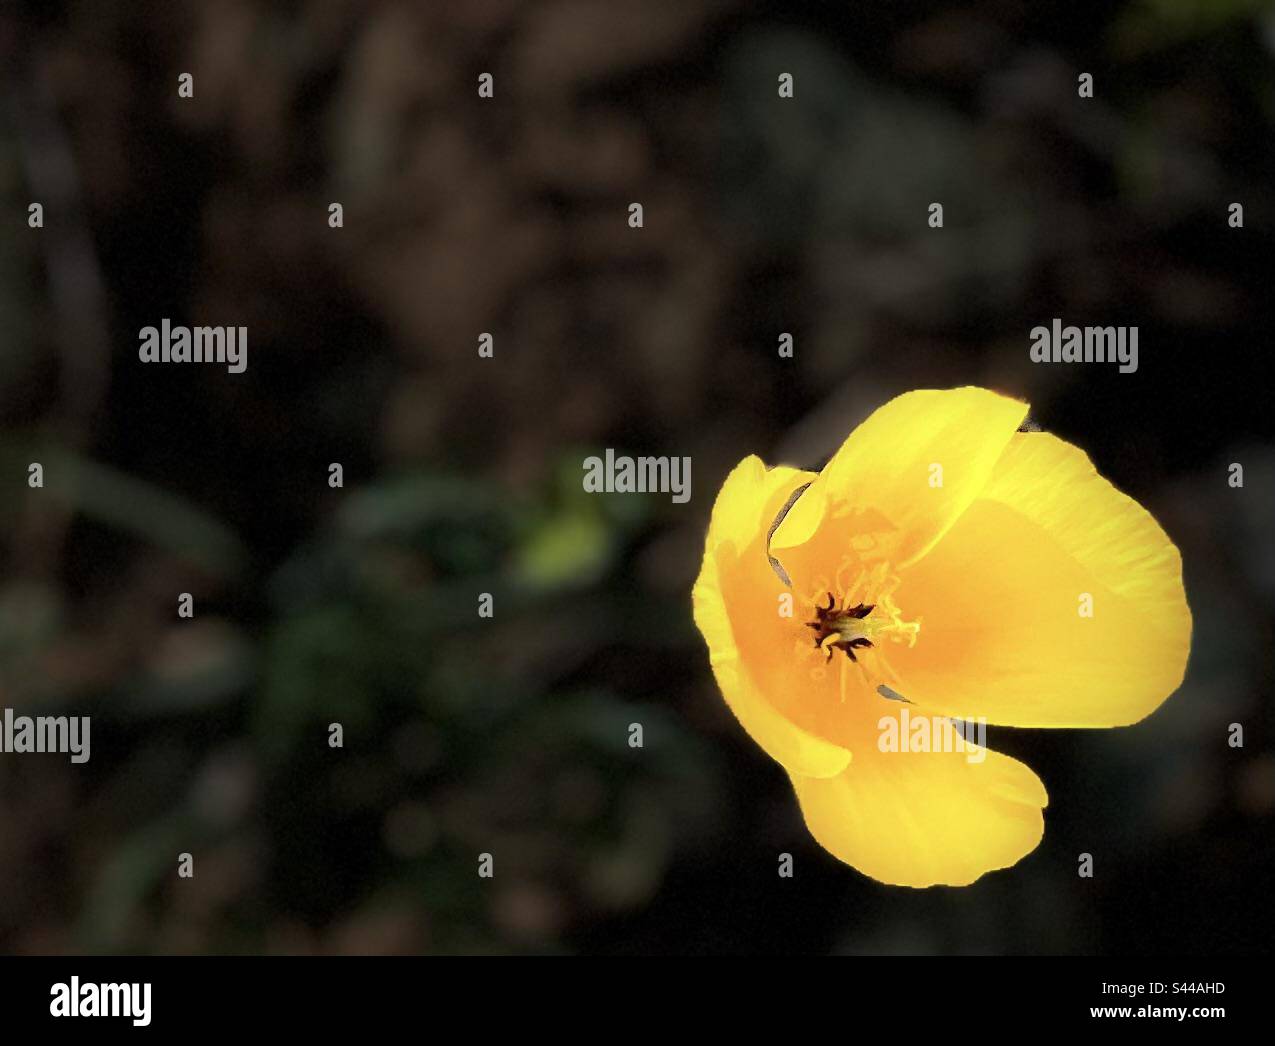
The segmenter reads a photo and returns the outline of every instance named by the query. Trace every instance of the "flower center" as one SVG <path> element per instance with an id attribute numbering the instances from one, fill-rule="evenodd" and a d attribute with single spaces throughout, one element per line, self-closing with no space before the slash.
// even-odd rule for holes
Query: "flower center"
<path id="1" fill-rule="evenodd" d="M 853 662 L 873 686 L 898 682 L 881 646 L 889 641 L 914 646 L 921 629 L 921 620 L 907 621 L 892 597 L 900 582 L 884 561 L 865 567 L 856 557 L 845 557 L 833 579 L 821 578 L 819 586 L 809 599 L 811 615 L 804 625 L 813 631 L 813 650 L 803 642 L 800 649 L 812 653 L 824 653 L 821 665 L 827 665 L 839 649 L 846 655 L 843 669 L 848 670 Z M 812 669 L 812 676 L 823 677 L 824 669 Z M 845 678 L 842 683 L 844 701 Z"/>
<path id="2" fill-rule="evenodd" d="M 835 649 L 841 649 L 852 662 L 857 662 L 854 649 L 874 646 L 868 637 L 871 633 L 865 619 L 876 607 L 859 603 L 852 607 L 838 607 L 833 593 L 828 592 L 828 606 L 815 605 L 815 619 L 806 623 L 807 627 L 815 630 L 814 642 L 816 647 L 826 652 L 826 660 L 831 661 Z"/>

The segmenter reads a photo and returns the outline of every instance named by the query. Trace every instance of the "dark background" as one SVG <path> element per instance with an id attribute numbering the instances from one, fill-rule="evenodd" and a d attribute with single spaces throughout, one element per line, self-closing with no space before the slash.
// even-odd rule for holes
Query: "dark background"
<path id="1" fill-rule="evenodd" d="M 106 2 L 0 4 L 0 704 L 23 714 L 91 714 L 92 761 L 0 754 L 0 949 L 5 952 L 1268 953 L 1275 930 L 1275 762 L 1271 698 L 1275 512 L 1270 367 L 1275 18 L 1266 4 L 1213 0 L 1062 4 L 633 2 Z M 1120 731 L 991 731 L 990 744 L 1031 764 L 1051 791 L 1044 840 L 1035 854 L 964 889 L 887 889 L 834 861 L 807 836 L 785 775 L 746 738 L 716 693 L 688 597 L 717 484 L 742 456 L 817 467 L 866 413 L 906 388 L 973 383 L 1029 398 L 1034 421 L 1087 449 L 1102 473 L 1153 511 L 1182 550 L 1196 633 L 1184 687 L 1147 721 Z M 694 499 L 583 494 L 581 460 L 603 450 L 693 457 Z M 138 331 L 162 320 L 249 327 L 248 370 L 138 363 Z M 1066 323 L 1138 325 L 1140 368 L 1030 363 L 1028 331 L 1057 315 Z M 28 462 L 45 464 L 46 489 L 27 489 Z M 494 593 L 496 619 L 477 619 L 477 593 Z M 195 620 L 177 619 L 177 593 L 195 595 Z M 327 748 L 329 722 L 345 724 L 345 750 Z M 27 228 L 29 202 L 44 203 L 46 228 Z M 477 358 L 478 333 L 495 335 L 495 359 Z M 927 227 L 929 202 L 944 203 L 946 228 Z M 328 489 L 328 463 L 345 465 L 345 489 Z M 796 878 L 777 878 L 781 851 L 795 854 Z M 779 73 L 795 75 L 795 99 L 777 98 Z M 1096 98 L 1077 98 L 1079 73 L 1094 74 Z M 177 878 L 178 853 L 194 854 L 195 878 Z M 478 99 L 479 73 L 495 75 L 495 99 Z M 795 335 L 795 359 L 777 357 L 779 333 Z M 482 851 L 495 854 L 495 879 L 476 876 Z M 1094 854 L 1095 878 L 1077 877 L 1078 853 Z M 1229 203 L 1244 203 L 1245 228 L 1227 227 Z M 633 721 L 645 724 L 646 748 L 626 746 Z M 327 227 L 331 201 L 345 205 L 345 228 Z M 181 72 L 195 75 L 194 99 L 177 98 Z M 632 201 L 644 203 L 645 228 L 626 225 Z M 1229 463 L 1244 464 L 1244 488 L 1227 485 Z"/>

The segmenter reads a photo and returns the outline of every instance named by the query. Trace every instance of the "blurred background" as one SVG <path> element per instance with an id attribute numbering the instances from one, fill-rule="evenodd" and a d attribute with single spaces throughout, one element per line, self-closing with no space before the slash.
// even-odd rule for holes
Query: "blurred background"
<path id="1" fill-rule="evenodd" d="M 1275 932 L 1275 766 L 1271 652 L 1275 582 L 1275 419 L 1270 404 L 1275 144 L 1275 13 L 1248 0 L 1085 3 L 512 2 L 46 0 L 0 6 L 0 704 L 22 714 L 91 715 L 92 760 L 0 754 L 0 952 L 996 953 L 1267 952 Z M 1030 399 L 1034 422 L 1087 449 L 1102 473 L 1153 511 L 1182 549 L 1196 632 L 1186 684 L 1149 721 L 1122 731 L 990 731 L 989 744 L 1029 762 L 1052 793 L 1040 850 L 967 889 L 902 890 L 879 886 L 825 854 L 807 835 L 785 775 L 747 739 L 718 696 L 689 606 L 713 494 L 744 455 L 816 468 L 871 409 L 907 388 L 974 383 Z M 1140 327 L 1139 370 L 1029 363 L 1028 330 L 1052 319 Z M 693 457 L 694 499 L 583 494 L 581 460 L 602 450 Z M 138 330 L 170 321 L 249 328 L 248 370 L 138 364 Z M 478 853 L 495 854 L 495 879 L 477 878 Z M 1077 878 L 1078 853 L 1094 853 L 1096 878 Z M 943 231 L 926 226 L 929 202 L 945 204 Z M 495 619 L 478 619 L 478 592 L 494 594 Z M 195 619 L 178 620 L 179 592 L 194 594 Z M 45 465 L 45 490 L 27 488 L 31 461 Z M 194 854 L 195 878 L 176 877 L 178 853 Z M 494 334 L 495 358 L 477 358 L 478 333 Z M 795 879 L 776 876 L 781 851 L 795 855 Z M 328 723 L 344 724 L 345 748 L 328 748 Z M 795 99 L 777 97 L 780 73 L 795 75 Z M 1079 73 L 1094 75 L 1095 98 L 1077 98 Z M 1227 227 L 1229 203 L 1244 204 L 1244 229 Z M 632 201 L 645 205 L 645 228 L 626 225 Z M 44 205 L 45 228 L 27 227 L 30 202 Z M 645 748 L 628 747 L 629 723 L 644 724 Z M 1244 724 L 1244 748 L 1227 747 L 1230 723 Z M 494 74 L 495 98 L 477 97 L 482 72 Z M 776 354 L 782 332 L 795 336 L 795 358 Z M 331 462 L 344 465 L 345 488 L 328 487 Z"/>

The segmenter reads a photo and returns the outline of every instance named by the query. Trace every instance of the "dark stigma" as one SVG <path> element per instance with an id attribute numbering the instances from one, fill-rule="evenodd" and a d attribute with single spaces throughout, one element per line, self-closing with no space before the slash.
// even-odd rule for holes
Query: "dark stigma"
<path id="1" fill-rule="evenodd" d="M 838 607 L 834 595 L 829 591 L 828 596 L 829 603 L 826 607 L 815 605 L 816 619 L 806 623 L 806 627 L 814 629 L 816 634 L 814 640 L 816 648 L 822 648 L 825 639 L 832 635 L 841 635 L 849 621 L 864 618 L 874 609 L 875 604 L 867 605 L 860 603 L 852 607 Z M 827 646 L 827 661 L 832 659 L 834 649 L 841 649 L 852 662 L 858 662 L 854 650 L 858 648 L 872 647 L 874 645 L 866 637 L 857 636 L 847 639 L 843 637 Z"/>

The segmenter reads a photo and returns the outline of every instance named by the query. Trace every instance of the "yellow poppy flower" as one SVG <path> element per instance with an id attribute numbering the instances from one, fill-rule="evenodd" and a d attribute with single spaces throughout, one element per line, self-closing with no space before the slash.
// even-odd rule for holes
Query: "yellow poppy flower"
<path id="1" fill-rule="evenodd" d="M 1043 832 L 1044 785 L 1025 764 L 972 743 L 937 744 L 950 719 L 1020 727 L 1111 727 L 1135 723 L 1158 707 L 1183 679 L 1192 629 L 1178 550 L 1147 511 L 1096 473 L 1085 452 L 1045 432 L 1019 431 L 1028 405 L 983 388 L 913 391 L 888 402 L 858 427 L 819 474 L 745 458 L 726 479 L 714 505 L 701 572 L 693 589 L 694 617 L 708 644 L 712 669 L 725 700 L 750 736 L 789 773 L 807 826 L 817 841 L 838 859 L 885 883 L 913 886 L 968 884 L 989 871 L 1010 866 L 1037 847 Z M 932 745 L 886 744 L 889 735 L 902 741 L 928 717 Z"/>

